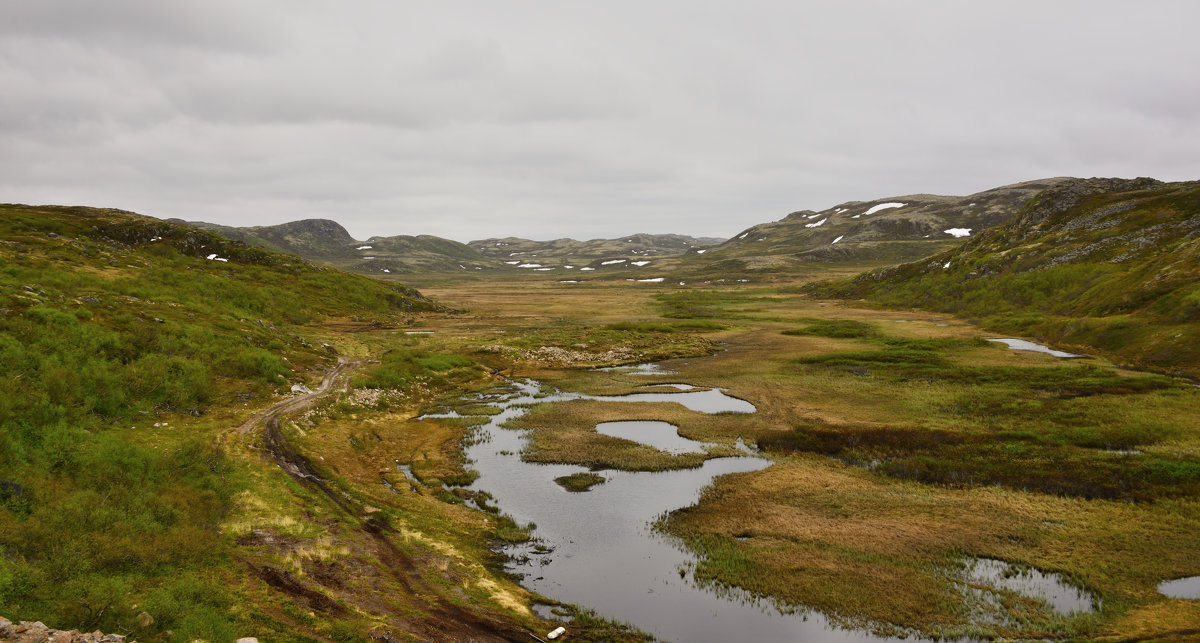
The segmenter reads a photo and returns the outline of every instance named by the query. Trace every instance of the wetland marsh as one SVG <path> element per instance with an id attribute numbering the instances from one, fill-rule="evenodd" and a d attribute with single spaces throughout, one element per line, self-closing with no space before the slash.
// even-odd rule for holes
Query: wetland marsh
<path id="1" fill-rule="evenodd" d="M 670 582 L 818 615 L 849 636 L 886 636 L 1103 638 L 1107 633 L 1182 630 L 1196 618 L 1189 603 L 1157 593 L 1159 582 L 1200 572 L 1193 555 L 1198 543 L 1196 389 L 1172 378 L 1127 371 L 1090 356 L 1068 360 L 993 344 L 984 332 L 949 316 L 831 306 L 775 289 L 633 291 L 631 287 L 590 285 L 575 292 L 531 282 L 495 289 L 454 285 L 436 294 L 506 322 L 491 326 L 450 318 L 438 339 L 456 336 L 471 344 L 497 343 L 542 320 L 541 341 L 596 351 L 622 345 L 640 346 L 632 366 L 592 368 L 595 364 L 514 363 L 505 373 L 574 392 L 573 399 L 535 405 L 498 431 L 509 440 L 506 459 L 540 464 L 536 507 L 618 495 L 626 480 L 652 472 L 708 472 L 715 462 L 735 461 L 748 443 L 771 465 L 714 478 L 698 496 L 659 516 L 654 527 L 690 553 Z M 1060 580 L 1064 589 L 1049 596 L 962 577 L 964 558 L 1010 562 L 1030 575 Z M 677 436 L 708 448 L 674 454 L 597 431 L 597 424 L 647 421 L 677 427 Z M 635 327 L 661 315 L 677 320 L 682 309 L 716 323 L 720 330 L 679 331 L 621 337 L 610 329 L 621 318 Z M 605 616 L 632 619 L 534 568 L 530 587 L 550 598 L 593 607 Z M 533 534 L 551 548 L 578 535 L 555 536 L 515 492 L 495 494 L 499 509 L 538 524 Z M 744 413 L 708 413 L 676 402 L 714 390 L 748 405 Z M 589 471 L 605 480 L 585 493 L 570 494 L 552 483 L 554 477 Z M 1055 609 L 1057 597 L 1073 595 L 1098 609 Z M 1138 456 L 1115 456 L 1105 449 L 1135 449 Z M 679 346 L 716 348 L 681 356 Z"/>

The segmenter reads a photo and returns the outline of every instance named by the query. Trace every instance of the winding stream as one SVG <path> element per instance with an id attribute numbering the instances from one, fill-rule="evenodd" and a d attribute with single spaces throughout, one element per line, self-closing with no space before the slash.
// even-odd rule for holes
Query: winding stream
<path id="1" fill-rule="evenodd" d="M 525 443 L 524 432 L 501 428 L 502 424 L 525 413 L 529 404 L 584 398 L 620 401 L 676 401 L 705 412 L 749 412 L 753 407 L 716 389 L 693 392 L 636 394 L 631 396 L 587 396 L 569 393 L 537 398 L 539 386 L 532 382 L 520 382 L 512 394 L 487 397 L 486 402 L 504 409 L 480 429 L 483 440 L 465 450 L 480 476 L 469 488 L 491 493 L 497 505 L 519 523 L 535 522 L 542 552 L 535 542 L 512 548 L 510 570 L 524 575 L 523 586 L 555 599 L 592 608 L 603 616 L 629 623 L 665 641 L 725 643 L 736 640 L 833 642 L 890 640 L 859 631 L 835 630 L 820 613 L 783 613 L 737 589 L 723 590 L 720 595 L 694 585 L 687 571 L 696 560 L 675 538 L 655 531 L 650 524 L 663 513 L 696 503 L 703 488 L 719 475 L 760 470 L 772 464 L 759 456 L 709 459 L 700 468 L 661 472 L 603 471 L 607 481 L 585 493 L 566 493 L 553 479 L 587 470 L 575 465 L 544 465 L 521 462 L 519 454 Z"/>
<path id="2" fill-rule="evenodd" d="M 536 381 L 511 382 L 512 391 L 482 396 L 479 401 L 502 409 L 482 426 L 464 453 L 481 476 L 467 489 L 489 492 L 498 506 L 519 524 L 536 523 L 535 541 L 508 548 L 508 570 L 523 575 L 521 585 L 553 599 L 590 608 L 602 616 L 630 624 L 664 641 L 711 643 L 748 640 L 765 642 L 804 641 L 809 643 L 916 640 L 879 637 L 862 630 L 836 629 L 822 613 L 801 608 L 783 610 L 736 587 L 707 588 L 696 586 L 689 574 L 697 560 L 678 539 L 654 530 L 653 523 L 664 514 L 696 503 L 703 489 L 718 476 L 763 470 L 773 463 L 755 454 L 739 437 L 737 446 L 748 455 L 710 459 L 698 468 L 659 472 L 601 471 L 606 481 L 584 493 L 570 493 L 554 482 L 556 478 L 588 471 L 582 466 L 526 463 L 519 458 L 526 441 L 525 431 L 502 428 L 505 423 L 526 413 L 533 404 L 582 399 L 621 402 L 675 402 L 704 413 L 752 413 L 756 408 L 748 402 L 726 395 L 723 390 L 672 384 L 677 392 L 650 392 L 619 396 L 597 396 L 559 392 L 546 396 Z M 1094 610 L 1094 601 L 1056 575 L 1029 570 L 1015 576 L 1002 561 L 980 559 L 968 565 L 969 581 L 1039 597 L 1064 615 Z M 705 444 L 681 438 L 672 424 L 646 421 L 600 423 L 597 431 L 645 443 L 673 454 L 701 450 Z M 424 417 L 460 417 L 455 413 Z"/>

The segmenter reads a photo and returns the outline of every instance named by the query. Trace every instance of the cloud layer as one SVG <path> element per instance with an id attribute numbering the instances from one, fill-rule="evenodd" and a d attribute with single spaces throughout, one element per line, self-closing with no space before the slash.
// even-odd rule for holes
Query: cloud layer
<path id="1" fill-rule="evenodd" d="M 585 238 L 654 231 L 723 236 L 798 209 L 917 192 L 963 194 L 1022 180 L 1060 175 L 1153 176 L 1169 180 L 1200 179 L 1200 76 L 1199 3 L 1190 2 L 755 2 L 342 2 L 49 1 L 0 4 L 0 201 L 111 206 L 158 216 L 255 226 L 313 217 L 337 219 L 355 235 L 432 234 L 463 240 L 502 235 Z"/>

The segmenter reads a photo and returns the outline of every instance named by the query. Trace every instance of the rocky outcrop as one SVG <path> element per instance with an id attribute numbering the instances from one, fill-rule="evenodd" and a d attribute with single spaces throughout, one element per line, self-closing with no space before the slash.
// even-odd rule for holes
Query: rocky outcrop
<path id="1" fill-rule="evenodd" d="M 104 634 L 100 632 L 82 633 L 76 630 L 65 631 L 52 629 L 40 622 L 26 622 L 14 623 L 0 616 L 0 642 L 25 643 L 126 643 L 134 643 L 134 641 L 123 636 L 114 634 Z"/>

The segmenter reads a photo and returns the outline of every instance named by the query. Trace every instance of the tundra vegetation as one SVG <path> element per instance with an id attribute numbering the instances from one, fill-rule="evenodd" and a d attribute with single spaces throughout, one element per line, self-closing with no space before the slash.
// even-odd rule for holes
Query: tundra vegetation
<path id="1" fill-rule="evenodd" d="M 486 493 L 462 488 L 475 478 L 460 448 L 497 409 L 478 399 L 511 378 L 534 378 L 551 388 L 608 397 L 677 382 L 723 390 L 756 406 L 755 414 L 700 413 L 676 404 L 580 400 L 537 404 L 514 425 L 531 430 L 525 460 L 587 465 L 595 472 L 561 483 L 580 490 L 604 479 L 603 469 L 652 470 L 697 466 L 707 458 L 738 454 L 739 439 L 775 463 L 764 470 L 719 478 L 692 507 L 664 516 L 657 526 L 681 538 L 699 556 L 690 577 L 713 588 L 737 586 L 786 608 L 820 610 L 843 626 L 941 636 L 1107 640 L 1180 638 L 1200 630 L 1195 602 L 1160 595 L 1158 581 L 1200 574 L 1200 395 L 1185 364 L 1078 339 L 1067 347 L 1090 356 L 1065 360 L 997 345 L 979 325 L 1054 340 L 1039 330 L 1105 324 L 1122 315 L 1195 338 L 1196 321 L 1184 314 L 1190 287 L 1146 308 L 1037 311 L 1023 303 L 981 318 L 970 306 L 976 294 L 942 281 L 917 312 L 892 295 L 911 280 L 868 292 L 861 281 L 809 286 L 803 278 L 766 283 L 647 284 L 609 278 L 567 285 L 533 275 L 427 279 L 422 291 L 346 274 L 181 226 L 115 211 L 4 206 L 0 255 L 0 613 L 10 618 L 178 641 L 225 640 L 252 633 L 274 640 L 514 640 L 555 627 L 529 611 L 536 597 L 504 574 L 491 543 L 524 541 L 538 532 L 505 516 Z M 1098 598 L 1100 611 L 1066 616 L 1012 592 L 978 593 L 961 573 L 971 558 L 993 558 L 1061 575 Z M 278 416 L 278 436 L 322 483 L 290 475 L 273 452 L 265 412 L 289 396 L 293 382 L 316 389 L 340 356 L 352 360 L 350 373 L 310 406 Z M 709 444 L 705 452 L 670 456 L 640 444 L 595 433 L 596 423 L 623 420 L 669 421 L 681 436 Z M 641 641 L 645 636 L 576 607 L 574 640 Z M 593 368 L 661 362 L 661 374 Z M 1057 323 L 1005 326 L 1003 313 Z M 1136 337 L 1176 342 L 1134 325 Z"/>

